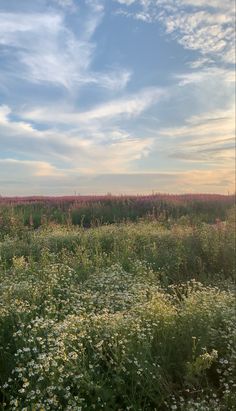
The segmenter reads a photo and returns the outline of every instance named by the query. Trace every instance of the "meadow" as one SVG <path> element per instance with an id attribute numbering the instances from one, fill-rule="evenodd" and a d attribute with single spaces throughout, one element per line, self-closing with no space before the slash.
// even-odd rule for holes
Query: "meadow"
<path id="1" fill-rule="evenodd" d="M 150 196 L 117 197 L 109 196 L 94 197 L 30 198 L 0 198 L 0 410 L 35 411 L 63 410 L 68 411 L 169 411 L 232 411 L 236 409 L 235 297 L 234 292 L 235 270 L 235 196 L 203 195 L 176 196 L 154 195 Z"/>

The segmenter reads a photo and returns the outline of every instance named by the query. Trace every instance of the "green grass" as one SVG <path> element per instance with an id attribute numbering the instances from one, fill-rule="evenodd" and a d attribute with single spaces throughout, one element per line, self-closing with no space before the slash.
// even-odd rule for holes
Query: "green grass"
<path id="1" fill-rule="evenodd" d="M 3 236 L 0 245 L 0 405 L 0 409 L 9 411 L 66 410 L 149 411 L 153 410 L 206 411 L 234 411 L 236 402 L 234 377 L 236 360 L 235 345 L 235 305 L 233 283 L 235 272 L 235 241 L 232 215 L 229 221 L 212 225 L 205 224 L 191 225 L 183 221 L 169 226 L 153 221 L 142 221 L 134 223 L 123 223 L 86 229 L 60 226 L 55 225 L 35 231 L 22 227 Z"/>

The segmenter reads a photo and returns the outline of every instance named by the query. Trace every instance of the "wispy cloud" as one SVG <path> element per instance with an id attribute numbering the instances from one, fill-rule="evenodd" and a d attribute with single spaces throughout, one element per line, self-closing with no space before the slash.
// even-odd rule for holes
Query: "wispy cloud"
<path id="1" fill-rule="evenodd" d="M 75 0 L 53 0 L 53 2 L 57 5 L 63 7 L 61 8 L 66 8 L 72 11 L 76 11 L 77 10 L 77 6 L 74 1 Z"/>
<path id="2" fill-rule="evenodd" d="M 0 51 L 1 55 L 0 78 L 0 186 L 6 193 L 19 194 L 47 193 L 64 194 L 78 190 L 82 193 L 102 193 L 109 191 L 124 193 L 150 192 L 151 190 L 180 192 L 203 191 L 224 191 L 233 188 L 234 90 L 233 86 L 235 74 L 231 64 L 234 56 L 231 10 L 233 6 L 232 0 L 115 0 L 111 2 L 102 0 L 36 0 L 32 2 L 12 0 L 0 3 Z M 116 14 L 118 10 L 125 16 L 133 17 L 129 22 Z"/>
<path id="3" fill-rule="evenodd" d="M 80 30 L 80 37 L 76 36 L 71 27 L 68 27 L 65 20 L 65 15 L 57 9 L 52 10 L 48 13 L 0 13 L 0 46 L 4 47 L 6 56 L 14 51 L 14 64 L 7 68 L 6 73 L 6 80 L 9 75 L 9 69 L 12 76 L 36 83 L 47 83 L 58 86 L 62 86 L 69 90 L 82 85 L 91 83 L 109 89 L 121 89 L 125 87 L 131 76 L 131 71 L 118 67 L 112 70 L 98 73 L 91 70 L 91 64 L 93 60 L 96 45 L 92 40 L 92 36 L 102 20 L 103 16 L 103 6 L 99 6 L 95 4 L 88 7 L 86 19 L 83 20 L 78 9 L 77 18 L 82 30 Z M 64 1 L 60 4 L 69 5 L 74 3 Z"/>
<path id="4" fill-rule="evenodd" d="M 76 170 L 77 173 L 112 173 L 129 171 L 132 167 L 133 162 L 148 154 L 151 148 L 153 142 L 151 138 L 138 139 L 127 133 L 117 129 L 109 133 L 99 132 L 92 132 L 88 139 L 77 130 L 69 131 L 65 132 L 57 130 L 38 130 L 33 128 L 29 123 L 22 121 L 17 122 L 10 119 L 10 108 L 3 106 L 0 110 L 0 151 L 8 153 L 15 156 L 26 156 L 35 159 L 32 161 L 49 162 L 55 164 L 60 161 L 60 169 L 68 175 Z"/>
<path id="5" fill-rule="evenodd" d="M 184 72 L 180 74 L 175 75 L 175 79 L 179 80 L 179 85 L 183 86 L 189 84 L 198 84 L 209 82 L 214 82 L 218 84 L 224 84 L 224 86 L 231 88 L 232 94 L 234 91 L 235 74 L 234 70 L 229 69 L 225 69 L 217 67 L 208 67 L 190 72 Z"/>
<path id="6" fill-rule="evenodd" d="M 30 176 L 37 177 L 60 177 L 65 176 L 63 172 L 50 164 L 50 163 L 42 161 L 19 160 L 15 159 L 8 158 L 4 159 L 0 159 L 0 163 L 2 178 L 4 177 L 4 179 L 9 172 L 9 168 L 15 171 L 19 166 L 24 173 L 20 178 L 25 178 L 30 171 Z"/>
<path id="7" fill-rule="evenodd" d="M 58 107 L 54 108 L 46 107 L 37 108 L 29 111 L 24 111 L 21 113 L 22 117 L 29 120 L 50 123 L 77 125 L 80 125 L 84 123 L 90 123 L 94 121 L 119 118 L 120 117 L 135 117 L 156 103 L 168 93 L 162 89 L 153 87 L 141 90 L 138 93 L 127 95 L 125 97 L 114 100 L 110 100 L 107 102 L 94 107 L 90 110 L 82 112 L 74 111 L 64 107 Z"/>
<path id="8" fill-rule="evenodd" d="M 197 50 L 204 56 L 210 56 L 213 60 L 217 59 L 227 63 L 234 63 L 235 59 L 234 46 L 235 48 L 234 23 L 234 15 L 233 11 L 235 6 L 233 0 L 220 1 L 222 0 L 213 0 L 143 0 L 127 1 L 117 0 L 118 3 L 128 6 L 135 5 L 140 8 L 131 11 L 123 10 L 123 13 L 134 18 L 148 22 L 158 21 L 162 23 L 166 33 L 170 35 L 180 43 L 184 48 L 192 50 Z"/>
<path id="9" fill-rule="evenodd" d="M 35 169 L 35 164 L 17 164 L 11 161 L 3 163 L 5 172 L 0 174 L 1 191 L 1 195 L 34 195 L 36 194 L 61 195 L 78 193 L 83 194 L 106 194 L 108 191 L 114 194 L 126 194 L 149 193 L 152 191 L 161 192 L 166 192 L 168 186 L 168 191 L 174 193 L 186 193 L 201 192 L 210 193 L 221 192 L 225 194 L 228 192 L 233 192 L 235 188 L 232 173 L 227 169 L 221 169 L 216 171 L 208 170 L 194 170 L 182 172 L 178 171 L 173 172 L 151 173 L 134 173 L 91 175 L 79 175 L 75 173 L 69 176 L 36 176 L 32 177 Z M 21 178 L 16 178 L 16 173 L 20 174 Z M 0 170 L 2 165 L 0 160 Z"/>
<path id="10" fill-rule="evenodd" d="M 160 130 L 160 134 L 170 140 L 167 144 L 170 157 L 189 162 L 202 162 L 207 166 L 223 164 L 232 169 L 234 167 L 235 153 L 235 116 L 233 106 L 231 109 L 211 112 L 200 115 L 193 116 L 186 120 L 185 125 L 178 127 L 167 128 Z"/>

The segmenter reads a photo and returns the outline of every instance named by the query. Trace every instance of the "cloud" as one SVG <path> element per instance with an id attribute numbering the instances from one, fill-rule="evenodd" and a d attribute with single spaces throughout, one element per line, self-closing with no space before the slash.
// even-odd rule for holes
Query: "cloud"
<path id="1" fill-rule="evenodd" d="M 199 51 L 204 57 L 209 57 L 214 60 L 220 60 L 225 63 L 234 63 L 235 59 L 234 12 L 234 0 L 228 0 L 224 1 L 218 0 L 146 0 L 126 1 L 116 0 L 121 4 L 128 6 L 135 4 L 140 9 L 136 9 L 129 12 L 123 10 L 124 14 L 148 22 L 161 22 L 167 33 L 186 49 L 195 50 Z"/>
<path id="2" fill-rule="evenodd" d="M 50 164 L 44 161 L 39 161 L 21 160 L 15 159 L 8 158 L 4 159 L 0 159 L 1 177 L 4 182 L 10 172 L 11 175 L 12 170 L 15 174 L 15 178 L 17 176 L 18 181 L 18 174 L 20 170 L 21 181 L 30 176 L 35 177 L 60 177 L 65 176 L 63 172 Z"/>
<path id="3" fill-rule="evenodd" d="M 35 0 L 34 5 L 25 4 L 23 9 L 13 0 L 14 7 L 1 6 L 0 19 L 0 51 L 3 57 L 0 69 L 0 86 L 4 96 L 4 104 L 0 108 L 0 180 L 2 189 L 11 194 L 73 194 L 74 190 L 84 193 L 105 193 L 109 191 L 120 193 L 131 193 L 156 191 L 185 192 L 201 191 L 224 192 L 233 188 L 233 177 L 234 101 L 234 71 L 228 63 L 233 61 L 232 18 L 230 14 L 231 0 L 154 0 L 117 0 L 122 13 L 148 23 L 157 24 L 167 35 L 192 53 L 185 51 L 182 69 L 175 72 L 175 63 L 162 75 L 162 66 L 151 66 L 146 78 L 138 76 L 148 66 L 123 67 L 116 62 L 126 56 L 126 45 L 117 41 L 117 51 L 103 61 L 104 51 L 103 37 L 112 19 L 118 17 L 110 14 L 115 10 L 102 1 L 88 0 L 80 2 L 73 0 Z M 138 30 L 144 29 L 141 47 L 150 47 L 146 42 L 150 33 L 146 25 L 139 23 Z M 164 80 L 167 87 L 147 86 Z M 137 30 L 135 22 L 130 30 Z"/>
<path id="4" fill-rule="evenodd" d="M 230 54 L 229 54 L 234 44 L 234 35 L 233 22 L 229 14 L 223 14 L 221 10 L 219 13 L 212 13 L 205 11 L 200 11 L 192 14 L 184 12 L 176 16 L 163 16 L 161 19 L 165 25 L 167 33 L 173 33 L 176 37 L 179 43 L 187 49 L 196 50 L 200 51 L 204 55 L 208 55 L 222 60 L 227 63 L 233 63 L 234 61 L 229 60 Z"/>
<path id="5" fill-rule="evenodd" d="M 222 194 L 233 193 L 235 188 L 233 176 L 228 169 L 213 170 L 194 170 L 182 172 L 178 171 L 171 172 L 151 173 L 134 173 L 91 175 L 80 175 L 76 174 L 63 177 L 47 176 L 49 177 L 32 176 L 32 171 L 29 166 L 21 165 L 14 166 L 14 163 L 9 162 L 8 166 L 4 165 L 6 169 L 6 176 L 0 177 L 1 187 L 1 195 L 52 195 L 91 194 L 105 194 L 108 192 L 115 194 L 131 194 L 157 192 L 182 193 L 192 193 L 196 192 L 207 193 L 213 193 L 217 192 Z M 16 178 L 16 174 L 22 170 L 21 166 L 26 169 L 20 180 Z"/>
<path id="6" fill-rule="evenodd" d="M 27 193 L 20 187 L 23 182 L 37 188 L 38 190 L 28 189 L 27 194 L 47 193 L 64 194 L 71 194 L 74 190 L 84 193 L 105 193 L 109 191 L 121 193 L 149 192 L 153 190 L 175 192 L 222 192 L 233 191 L 233 154 L 231 146 L 233 141 L 233 114 L 232 110 L 213 112 L 193 116 L 187 119 L 184 126 L 161 129 L 157 132 L 161 138 L 163 151 L 160 156 L 168 156 L 180 161 L 194 164 L 202 163 L 207 170 L 197 170 L 181 171 L 177 170 L 147 173 L 133 173 L 133 166 L 141 159 L 148 156 L 152 151 L 155 144 L 155 138 L 147 138 L 137 139 L 125 131 L 115 128 L 108 133 L 101 130 L 87 138 L 81 137 L 77 131 L 69 132 L 46 130 L 40 131 L 34 129 L 29 123 L 10 121 L 11 111 L 7 106 L 0 109 L 0 117 L 4 117 L 0 124 L 0 152 L 10 152 L 14 156 L 22 155 L 32 160 L 16 160 L 12 157 L 0 162 L 2 181 L 3 188 L 10 181 L 7 189 L 9 194 L 11 185 L 18 185 L 18 191 L 12 194 L 23 194 Z M 7 139 L 1 137 L 7 135 Z"/>
<path id="7" fill-rule="evenodd" d="M 197 84 L 210 82 L 211 83 L 224 84 L 225 87 L 230 87 L 232 93 L 234 91 L 233 88 L 235 80 L 235 74 L 234 70 L 228 69 L 224 69 L 217 67 L 209 67 L 194 71 L 182 73 L 174 76 L 179 80 L 179 85 L 184 86 L 190 84 Z"/>
<path id="8" fill-rule="evenodd" d="M 208 164 L 210 163 L 218 165 L 221 163 L 225 164 L 228 160 L 232 166 L 235 158 L 235 148 L 232 140 L 231 144 L 228 148 L 221 144 L 221 147 L 213 147 L 201 149 L 189 150 L 189 148 L 181 151 L 177 151 L 170 155 L 171 159 L 172 158 L 188 161 L 186 162 L 191 162 Z"/>
<path id="9" fill-rule="evenodd" d="M 234 138 L 235 118 L 233 107 L 228 110 L 220 110 L 192 116 L 185 121 L 185 125 L 178 127 L 167 127 L 161 130 L 161 134 L 173 138 L 186 137 L 190 138 L 194 138 L 199 141 L 202 139 L 205 143 L 209 137 L 215 142 L 217 137 L 221 139 L 231 137 L 229 138 Z"/>
<path id="10" fill-rule="evenodd" d="M 118 129 L 105 131 L 90 131 L 89 137 L 77 130 L 69 131 L 65 132 L 57 130 L 38 130 L 33 128 L 30 124 L 23 121 L 11 121 L 10 116 L 11 110 L 5 106 L 0 109 L 0 152 L 10 154 L 17 158 L 24 156 L 27 160 L 45 162 L 56 164 L 60 161 L 60 169 L 68 175 L 74 170 L 78 173 L 112 173 L 129 171 L 133 163 L 144 156 L 150 151 L 153 141 L 149 138 L 137 139 L 128 133 Z M 45 167 L 41 172 L 48 171 L 53 170 Z M 1 115 L 3 119 L 1 122 Z"/>
<path id="11" fill-rule="evenodd" d="M 81 162 L 81 166 L 75 169 L 80 173 L 85 174 L 101 174 L 112 173 L 112 174 L 128 172 L 132 170 L 132 164 L 141 158 L 147 156 L 151 148 L 153 141 L 149 138 L 138 140 L 139 139 L 131 138 L 119 141 L 114 141 L 109 144 L 104 144 L 100 145 L 95 143 L 95 142 L 91 144 L 90 149 L 91 154 L 87 156 L 86 161 Z"/>
<path id="12" fill-rule="evenodd" d="M 227 110 L 220 110 L 193 116 L 187 119 L 186 120 L 184 126 L 165 128 L 160 130 L 160 134 L 164 137 L 169 139 L 169 143 L 167 143 L 169 154 L 170 157 L 189 162 L 194 162 L 203 163 L 208 166 L 214 164 L 219 166 L 224 164 L 226 168 L 231 168 L 233 171 L 235 158 L 235 119 L 234 106 Z"/>
<path id="13" fill-rule="evenodd" d="M 54 3 L 62 7 L 63 8 L 68 8 L 73 11 L 75 11 L 76 10 L 76 6 L 73 0 L 53 0 Z"/>
<path id="14" fill-rule="evenodd" d="M 117 0 L 118 2 L 118 3 L 127 5 L 128 6 L 134 3 L 135 3 L 136 0 Z"/>
<path id="15" fill-rule="evenodd" d="M 10 58 L 10 63 L 6 69 L 2 68 L 3 80 L 7 81 L 10 73 L 12 77 L 21 78 L 26 82 L 30 82 L 38 84 L 48 84 L 63 87 L 71 91 L 76 87 L 88 84 L 94 84 L 112 90 L 125 88 L 131 76 L 131 71 L 118 67 L 111 70 L 97 73 L 91 70 L 91 66 L 94 56 L 96 45 L 92 40 L 93 35 L 103 18 L 103 7 L 95 2 L 92 6 L 87 1 L 87 14 L 85 19 L 79 11 L 76 13 L 79 24 L 81 28 L 78 34 L 74 33 L 72 28 L 66 24 L 65 14 L 57 9 L 52 9 L 48 12 L 40 13 L 0 12 L 0 47 L 4 50 L 5 58 Z M 69 6 L 72 2 L 64 0 L 61 4 Z"/>
<path id="16" fill-rule="evenodd" d="M 214 60 L 211 59 L 207 57 L 200 57 L 199 59 L 192 61 L 189 62 L 188 65 L 190 67 L 193 69 L 197 69 L 201 68 L 205 66 L 209 66 L 208 67 L 214 64 Z"/>
<path id="17" fill-rule="evenodd" d="M 111 100 L 103 104 L 101 104 L 90 110 L 82 112 L 67 111 L 66 108 L 58 108 L 54 109 L 47 107 L 36 108 L 29 111 L 25 111 L 21 113 L 21 116 L 29 120 L 38 122 L 63 124 L 78 125 L 85 123 L 90 123 L 94 121 L 106 120 L 107 119 L 112 119 L 123 116 L 128 118 L 137 116 L 159 101 L 161 97 L 165 97 L 166 93 L 163 89 L 153 87 L 141 90 L 141 91 L 135 94 L 126 96 L 115 100 Z"/>
<path id="18" fill-rule="evenodd" d="M 11 121 L 10 118 L 12 111 L 10 107 L 6 105 L 2 105 L 1 107 L 0 105 L 0 127 L 2 131 L 2 138 L 3 140 L 4 136 L 7 138 L 11 136 L 12 134 L 16 135 L 20 135 L 23 134 L 27 139 L 28 135 L 30 137 L 34 136 L 39 138 L 42 134 L 41 132 L 33 128 L 33 127 L 30 123 L 23 121 Z"/>
<path id="19" fill-rule="evenodd" d="M 222 0 L 182 0 L 178 3 L 181 4 L 202 8 L 203 7 L 209 7 L 214 9 L 218 9 L 229 10 L 229 7 L 233 4 L 232 1 L 233 0 L 225 0 L 223 3 Z"/>
<path id="20" fill-rule="evenodd" d="M 42 13 L 38 14 L 0 13 L 0 26 L 1 44 L 15 49 L 15 60 L 19 68 L 16 74 L 14 70 L 14 75 L 21 77 L 25 80 L 29 80 L 33 82 L 46 82 L 51 83 L 69 88 L 76 82 L 83 81 L 89 81 L 84 75 L 85 70 L 88 68 L 90 63 L 93 47 L 88 41 L 77 41 L 69 30 L 64 25 L 63 16 L 57 13 L 46 14 Z"/>
<path id="21" fill-rule="evenodd" d="M 8 116 L 11 112 L 11 110 L 7 105 L 3 105 L 1 106 L 0 107 L 0 123 L 6 123 L 8 120 Z"/>

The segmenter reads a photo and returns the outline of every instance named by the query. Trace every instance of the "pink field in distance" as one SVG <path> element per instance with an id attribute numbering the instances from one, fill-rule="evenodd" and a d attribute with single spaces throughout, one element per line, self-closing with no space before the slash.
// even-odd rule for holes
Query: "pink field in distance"
<path id="1" fill-rule="evenodd" d="M 4 197 L 0 196 L 0 205 L 10 205 L 40 203 L 54 203 L 58 204 L 65 203 L 81 203 L 96 202 L 110 200 L 119 201 L 124 200 L 131 199 L 139 201 L 165 201 L 177 203 L 180 202 L 193 202 L 191 201 L 212 202 L 216 201 L 219 202 L 230 203 L 235 201 L 235 195 L 207 194 L 174 194 L 156 193 L 158 194 L 142 195 L 101 195 L 57 196 L 26 196 Z"/>

